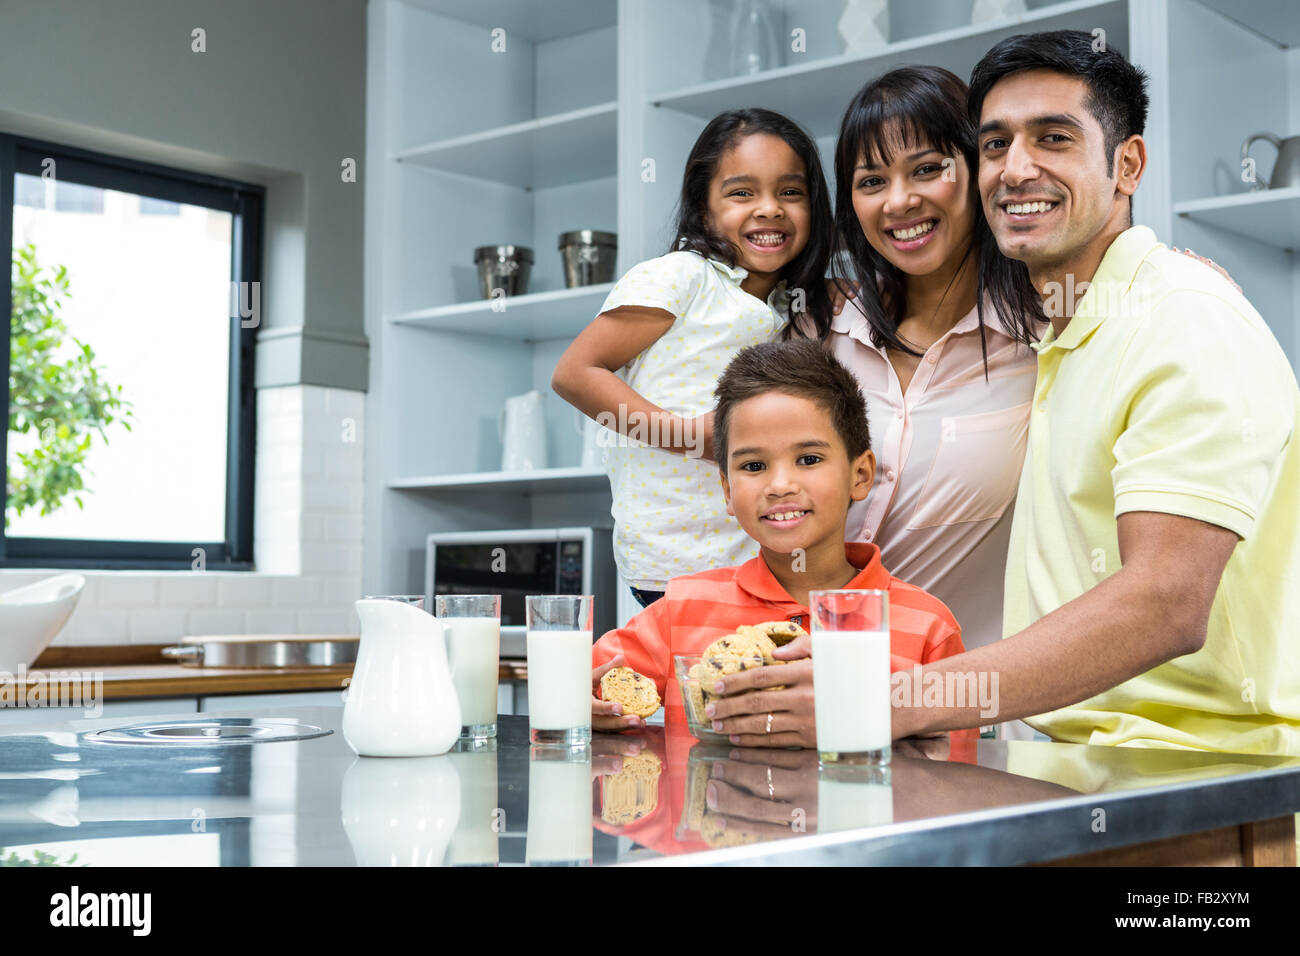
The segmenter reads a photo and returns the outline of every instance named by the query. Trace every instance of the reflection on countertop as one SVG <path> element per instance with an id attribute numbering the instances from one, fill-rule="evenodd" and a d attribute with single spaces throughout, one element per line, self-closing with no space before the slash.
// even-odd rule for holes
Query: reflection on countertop
<path id="1" fill-rule="evenodd" d="M 665 859 L 704 863 L 727 861 L 730 846 L 752 854 L 803 848 L 831 854 L 829 862 L 1025 863 L 1171 835 L 1123 832 L 1124 813 L 1108 833 L 1096 830 L 1096 808 L 1144 807 L 1177 835 L 1300 810 L 1300 758 L 1256 756 L 972 739 L 955 735 L 899 741 L 886 768 L 820 768 L 815 751 L 731 748 L 695 740 L 672 724 L 623 735 L 597 735 L 589 747 L 575 752 L 531 749 L 526 717 L 502 716 L 497 739 L 440 757 L 360 758 L 339 732 L 342 707 L 297 707 L 256 716 L 293 718 L 334 730 L 329 736 L 291 742 L 156 747 L 92 742 L 87 734 L 131 721 L 85 720 L 0 737 L 0 861 L 49 858 L 92 865 L 600 865 Z"/>

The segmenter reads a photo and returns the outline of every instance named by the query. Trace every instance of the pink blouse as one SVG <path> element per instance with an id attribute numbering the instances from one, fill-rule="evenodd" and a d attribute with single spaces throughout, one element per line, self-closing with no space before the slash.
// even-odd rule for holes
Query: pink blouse
<path id="1" fill-rule="evenodd" d="M 853 299 L 833 321 L 829 348 L 857 376 L 867 403 L 872 446 L 878 466 L 869 498 L 852 504 L 846 522 L 846 540 L 877 543 L 885 566 L 892 574 L 940 598 L 956 616 L 967 650 L 986 645 L 1002 637 L 1003 584 L 1013 506 L 1026 449 L 1028 424 L 1035 382 L 1037 355 L 1007 335 L 991 306 L 984 308 L 989 377 L 986 383 L 977 314 L 974 308 L 925 352 L 904 394 L 884 348 L 872 345 L 867 319 Z"/>

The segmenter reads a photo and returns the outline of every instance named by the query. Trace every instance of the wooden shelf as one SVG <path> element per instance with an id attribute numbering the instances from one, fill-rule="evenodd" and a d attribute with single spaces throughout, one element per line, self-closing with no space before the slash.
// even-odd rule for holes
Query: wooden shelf
<path id="1" fill-rule="evenodd" d="M 1029 11 L 1020 17 L 961 27 L 894 43 L 865 53 L 855 53 L 769 70 L 758 75 L 729 78 L 650 95 L 649 103 L 707 119 L 724 110 L 760 104 L 764 107 L 794 117 L 817 138 L 836 134 L 848 101 L 869 78 L 904 64 L 924 63 L 947 68 L 963 78 L 996 41 L 1013 34 L 1078 27 L 1079 12 L 1089 13 L 1090 23 L 1105 30 L 1108 36 L 1127 36 L 1127 4 L 1121 0 L 1074 0 Z"/>
<path id="2" fill-rule="evenodd" d="M 503 0 L 407 0 L 406 2 L 443 16 L 475 24 L 488 29 L 501 27 L 537 43 L 617 25 L 617 0 L 528 0 L 525 4 Z"/>
<path id="3" fill-rule="evenodd" d="M 1174 203 L 1174 214 L 1289 251 L 1300 249 L 1300 187 L 1287 187 Z"/>
<path id="4" fill-rule="evenodd" d="M 405 149 L 394 154 L 395 161 L 530 189 L 540 189 L 616 176 L 617 104 L 611 102 Z"/>
<path id="5" fill-rule="evenodd" d="M 614 283 L 536 293 L 493 300 L 481 300 L 401 313 L 390 317 L 391 323 L 469 334 L 536 341 L 559 338 L 572 338 L 594 319 Z M 492 306 L 499 303 L 506 305 L 501 311 L 495 311 Z"/>
<path id="6" fill-rule="evenodd" d="M 388 487 L 394 490 L 419 491 L 433 493 L 487 491 L 494 493 L 505 492 L 526 495 L 549 493 L 567 493 L 609 490 L 608 477 L 602 469 L 566 468 L 552 468 L 531 472 L 487 472 L 397 479 L 389 482 Z"/>
<path id="7" fill-rule="evenodd" d="M 1288 49 L 1300 46 L 1300 15 L 1297 11 L 1295 0 L 1199 0 L 1202 4 L 1280 46 Z"/>

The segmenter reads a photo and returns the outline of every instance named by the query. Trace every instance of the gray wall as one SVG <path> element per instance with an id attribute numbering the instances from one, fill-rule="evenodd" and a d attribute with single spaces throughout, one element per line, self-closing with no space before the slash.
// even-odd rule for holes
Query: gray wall
<path id="1" fill-rule="evenodd" d="M 253 182 L 268 187 L 257 377 L 258 387 L 303 383 L 365 390 L 368 369 L 362 291 L 366 12 L 364 0 L 0 0 L 0 130 Z M 341 182 L 341 163 L 347 156 L 357 161 L 357 183 Z M 206 53 L 191 51 L 191 30 L 206 30 Z"/>

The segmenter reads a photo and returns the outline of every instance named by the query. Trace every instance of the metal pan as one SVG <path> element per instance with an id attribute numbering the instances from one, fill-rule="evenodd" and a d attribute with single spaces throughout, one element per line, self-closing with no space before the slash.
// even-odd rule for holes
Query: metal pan
<path id="1" fill-rule="evenodd" d="M 315 668 L 346 667 L 355 664 L 359 643 L 359 636 L 239 635 L 185 638 L 179 646 L 163 648 L 163 655 L 185 666 L 211 668 Z"/>

